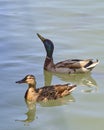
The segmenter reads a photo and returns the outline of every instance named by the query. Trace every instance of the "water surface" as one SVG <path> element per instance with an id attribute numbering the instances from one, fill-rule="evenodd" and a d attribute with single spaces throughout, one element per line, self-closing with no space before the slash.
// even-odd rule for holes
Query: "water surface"
<path id="1" fill-rule="evenodd" d="M 98 1 L 94 0 L 90 1 L 90 0 L 85 1 L 79 0 L 67 1 L 69 0 L 59 1 L 55 0 L 51 1 L 46 0 L 40 1 L 36 1 L 32 0 L 30 1 L 22 0 L 24 1 L 16 0 L 1 0 L 0 3 L 0 57 L 0 72 L 1 76 L 0 81 L 0 100 L 0 128 L 3 130 L 23 130 L 29 129 L 44 130 L 78 130 L 76 129 L 85 130 L 99 130 L 97 129 L 103 130 L 104 126 L 104 101 L 103 103 L 104 95 L 104 90 L 103 86 L 104 82 L 103 58 L 104 52 L 103 45 L 104 47 L 104 29 L 103 31 L 104 25 L 104 4 L 103 0 Z M 50 39 L 54 42 L 55 48 L 53 57 L 55 62 L 70 58 L 77 58 L 84 59 L 88 58 L 99 59 L 100 62 L 92 72 L 93 73 L 75 75 L 53 74 L 43 71 L 43 67 L 45 56 L 45 50 L 43 45 L 35 33 L 39 33 L 45 37 Z M 55 101 L 51 101 L 44 103 L 39 103 L 27 105 L 24 100 L 24 96 L 27 86 L 23 84 L 24 85 L 18 85 L 14 83 L 21 78 L 28 74 L 35 74 L 37 82 L 37 87 L 40 87 L 44 85 L 54 84 L 70 82 L 78 86 L 76 90 L 70 95 L 64 98 Z"/>

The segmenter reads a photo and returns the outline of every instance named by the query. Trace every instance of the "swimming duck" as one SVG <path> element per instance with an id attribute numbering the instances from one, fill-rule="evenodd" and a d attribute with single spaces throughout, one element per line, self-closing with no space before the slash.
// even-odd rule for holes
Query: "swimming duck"
<path id="1" fill-rule="evenodd" d="M 26 83 L 28 84 L 28 88 L 25 94 L 25 99 L 28 101 L 45 101 L 49 100 L 56 99 L 69 95 L 76 87 L 76 85 L 66 84 L 61 85 L 61 84 L 56 85 L 46 86 L 39 88 L 36 89 L 36 81 L 34 75 L 27 75 L 26 77 L 21 80 L 15 82 L 20 84 L 22 83 Z"/>
<path id="2" fill-rule="evenodd" d="M 37 33 L 38 37 L 40 38 L 44 45 L 46 50 L 47 56 L 46 54 L 46 58 L 44 64 L 44 69 L 51 72 L 64 73 L 72 74 L 75 73 L 89 72 L 90 71 L 99 63 L 98 60 L 94 61 L 91 59 L 87 59 L 83 60 L 79 59 L 70 59 L 56 63 L 57 64 L 54 64 L 53 57 L 54 45 L 52 41 L 48 39 L 44 38 L 44 37 Z"/>

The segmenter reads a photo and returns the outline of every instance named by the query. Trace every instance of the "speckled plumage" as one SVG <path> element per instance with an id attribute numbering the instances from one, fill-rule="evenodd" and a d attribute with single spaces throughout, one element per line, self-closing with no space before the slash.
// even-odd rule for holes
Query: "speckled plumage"
<path id="1" fill-rule="evenodd" d="M 98 60 L 94 61 L 91 59 L 87 59 L 83 60 L 79 59 L 70 59 L 56 63 L 57 64 L 54 64 L 53 57 L 54 45 L 51 40 L 47 39 L 46 39 L 39 34 L 37 34 L 39 38 L 40 38 L 44 45 L 46 50 L 47 56 L 46 54 L 46 58 L 44 64 L 44 69 L 48 71 L 60 73 L 67 73 L 71 74 L 76 73 L 88 72 L 90 71 L 99 63 Z"/>
<path id="2" fill-rule="evenodd" d="M 76 87 L 76 85 L 65 84 L 61 85 L 61 84 L 56 85 L 46 86 L 39 88 L 36 89 L 36 84 L 35 77 L 32 75 L 28 75 L 23 79 L 22 80 L 15 82 L 18 83 L 27 83 L 29 85 L 27 90 L 25 94 L 25 99 L 29 101 L 41 101 L 52 100 L 56 99 L 69 95 Z"/>

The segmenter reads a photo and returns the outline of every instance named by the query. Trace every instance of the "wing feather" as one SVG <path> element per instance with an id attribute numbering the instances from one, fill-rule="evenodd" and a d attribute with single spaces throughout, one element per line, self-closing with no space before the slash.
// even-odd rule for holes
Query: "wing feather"
<path id="1" fill-rule="evenodd" d="M 56 64 L 55 65 L 56 68 L 66 68 L 75 69 L 73 68 L 77 69 L 81 68 L 85 66 L 90 63 L 91 64 L 92 62 L 93 64 L 92 59 L 82 60 L 73 59 L 75 60 L 68 60 L 60 62 L 59 62 Z"/>

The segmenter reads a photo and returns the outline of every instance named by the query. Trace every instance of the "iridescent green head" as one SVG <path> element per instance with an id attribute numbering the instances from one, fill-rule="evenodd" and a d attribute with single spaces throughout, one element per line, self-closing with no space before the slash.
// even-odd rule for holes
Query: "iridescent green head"
<path id="1" fill-rule="evenodd" d="M 53 50 L 54 50 L 54 46 L 51 40 L 47 39 L 46 39 L 39 34 L 37 34 L 39 38 L 40 38 L 44 45 L 47 53 L 47 57 L 52 58 Z"/>

